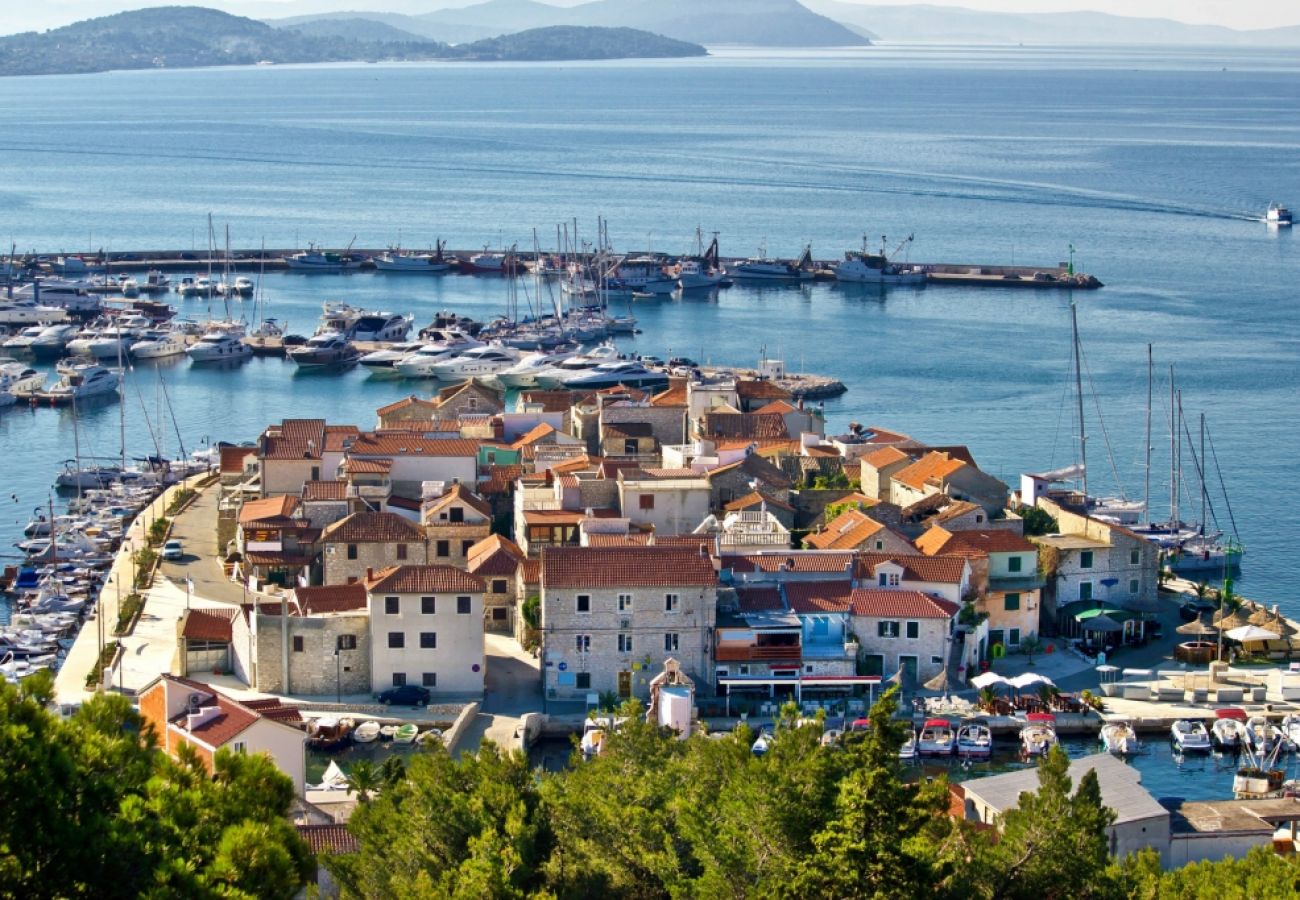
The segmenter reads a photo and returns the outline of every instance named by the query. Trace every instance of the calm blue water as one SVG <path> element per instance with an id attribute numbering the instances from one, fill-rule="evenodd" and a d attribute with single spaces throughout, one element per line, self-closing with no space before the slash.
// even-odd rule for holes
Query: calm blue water
<path id="1" fill-rule="evenodd" d="M 555 222 L 577 216 L 587 236 L 604 214 L 618 249 L 687 250 L 696 226 L 720 231 L 723 253 L 795 255 L 806 240 L 826 259 L 870 236 L 916 234 L 912 260 L 1056 263 L 1074 244 L 1076 265 L 1107 282 L 1105 290 L 1075 296 L 1096 405 L 1089 408 L 1093 481 L 1112 492 L 1107 441 L 1124 489 L 1140 496 L 1148 341 L 1156 345 L 1158 423 L 1168 415 L 1164 369 L 1175 363 L 1188 415 L 1206 411 L 1248 560 L 1241 589 L 1300 614 L 1288 552 L 1296 536 L 1287 501 L 1300 433 L 1293 412 L 1300 389 L 1300 328 L 1296 314 L 1297 237 L 1252 222 L 1275 197 L 1300 207 L 1300 123 L 1295 114 L 1300 55 L 1281 52 L 885 49 L 819 55 L 739 52 L 708 60 L 594 65 L 398 65 L 152 72 L 0 80 L 0 240 L 44 251 L 204 246 L 208 211 L 240 247 L 348 244 L 423 246 L 442 236 L 455 248 L 552 239 Z M 716 299 L 637 304 L 643 331 L 627 348 L 752 365 L 763 348 L 792 366 L 844 379 L 851 392 L 826 407 L 833 430 L 852 420 L 889 426 L 937 443 L 967 442 L 984 468 L 1012 482 L 1022 469 L 1064 465 L 1075 458 L 1068 405 L 1069 297 L 1055 293 L 961 288 L 877 291 L 819 285 L 805 289 L 732 289 Z M 234 371 L 162 364 L 187 450 L 206 439 L 247 440 L 281 416 L 321 416 L 369 425 L 375 407 L 418 388 L 364 374 L 304 377 L 279 360 L 254 360 Z M 308 332 L 324 299 L 414 311 L 422 322 L 441 307 L 484 316 L 504 311 L 505 287 L 495 279 L 451 277 L 423 281 L 363 274 L 338 277 L 268 276 L 272 312 Z M 0 516 L 0 541 L 10 542 L 74 443 L 68 411 L 12 409 L 0 415 L 0 447 L 12 513 Z M 153 450 L 142 405 L 158 425 L 156 367 L 140 366 L 127 382 L 128 452 Z M 118 453 L 119 405 L 83 410 L 81 437 L 96 453 Z M 1157 424 L 1153 493 L 1160 513 L 1168 493 L 1166 430 Z M 203 301 L 185 301 L 186 313 L 201 315 Z M 170 422 L 159 439 L 176 448 Z"/>

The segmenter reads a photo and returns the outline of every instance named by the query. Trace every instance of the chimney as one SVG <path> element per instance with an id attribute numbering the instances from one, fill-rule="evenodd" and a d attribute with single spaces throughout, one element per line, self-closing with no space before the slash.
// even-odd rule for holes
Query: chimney
<path id="1" fill-rule="evenodd" d="M 366 581 L 368 582 L 373 581 L 374 575 L 374 571 L 372 567 L 367 567 L 366 572 Z"/>

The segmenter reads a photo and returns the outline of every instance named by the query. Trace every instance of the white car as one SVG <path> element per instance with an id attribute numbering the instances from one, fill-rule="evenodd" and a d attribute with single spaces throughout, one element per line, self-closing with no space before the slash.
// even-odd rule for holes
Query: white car
<path id="1" fill-rule="evenodd" d="M 180 560 L 184 554 L 182 542 L 178 539 L 169 539 L 163 546 L 161 553 L 162 560 Z"/>

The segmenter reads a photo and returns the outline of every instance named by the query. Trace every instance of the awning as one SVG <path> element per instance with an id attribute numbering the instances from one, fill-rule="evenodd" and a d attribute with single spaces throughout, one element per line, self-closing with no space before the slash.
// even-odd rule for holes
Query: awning
<path id="1" fill-rule="evenodd" d="M 717 680 L 720 685 L 729 687 L 799 685 L 803 687 L 847 687 L 857 685 L 875 686 L 882 682 L 882 676 L 838 676 L 830 675 L 808 676 L 793 675 L 795 676 L 720 676 Z"/>

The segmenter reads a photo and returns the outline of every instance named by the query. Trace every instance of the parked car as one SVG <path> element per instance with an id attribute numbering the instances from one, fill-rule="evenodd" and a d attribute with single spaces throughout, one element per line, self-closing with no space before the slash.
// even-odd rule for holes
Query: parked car
<path id="1" fill-rule="evenodd" d="M 183 557 L 184 553 L 182 541 L 178 539 L 169 539 L 163 546 L 161 553 L 161 557 L 165 560 L 179 560 Z"/>
<path id="2" fill-rule="evenodd" d="M 377 694 L 377 701 L 384 705 L 396 705 L 425 706 L 430 701 L 430 691 L 422 686 L 409 684 L 390 688 Z"/>

